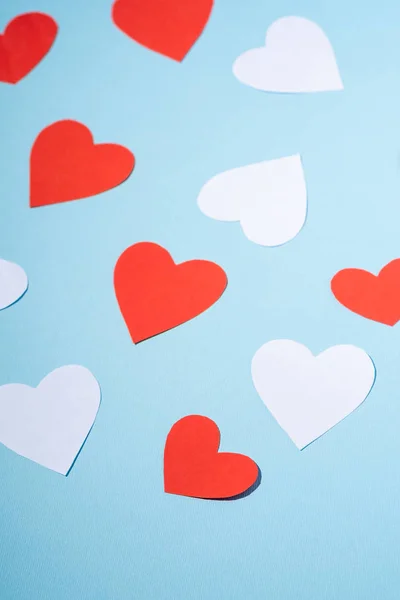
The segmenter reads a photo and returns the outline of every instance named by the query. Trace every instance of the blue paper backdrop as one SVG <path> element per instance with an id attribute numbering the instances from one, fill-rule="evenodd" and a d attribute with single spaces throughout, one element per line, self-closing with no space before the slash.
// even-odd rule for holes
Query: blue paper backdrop
<path id="1" fill-rule="evenodd" d="M 2 600 L 278 600 L 399 599 L 400 330 L 359 318 L 339 305 L 330 293 L 329 280 L 338 269 L 353 266 L 375 271 L 400 254 L 400 69 L 400 4 L 394 0 L 377 2 L 312 0 L 217 0 L 206 31 L 182 65 L 140 47 L 114 27 L 110 18 L 111 0 L 14 0 L 0 5 L 0 30 L 16 14 L 37 9 L 51 14 L 61 26 L 55 45 L 42 64 L 17 86 L 0 85 L 0 256 L 23 265 L 31 279 L 28 293 L 19 303 L 0 313 L 1 348 L 0 383 L 19 382 L 34 385 L 57 366 L 74 363 L 88 367 L 102 384 L 102 404 L 95 426 L 69 477 L 64 478 L 0 447 L 0 594 Z M 316 353 L 334 344 L 351 343 L 366 349 L 378 368 L 375 388 L 360 409 L 301 453 L 271 417 L 254 389 L 250 374 L 251 357 L 261 344 L 275 338 L 291 338 L 307 345 Z M 115 260 L 126 247 L 140 240 L 158 241 L 179 261 L 197 258 L 214 260 L 228 272 L 227 292 L 208 312 L 185 325 L 134 347 L 114 298 L 112 279 Z M 199 211 L 195 200 L 204 181 L 225 169 L 298 152 L 302 155 L 310 195 L 307 225 L 293 242 L 273 250 L 249 243 L 238 225 L 210 220 Z M 98 141 L 126 144 L 136 154 L 137 167 L 126 184 L 95 198 L 32 210 L 28 208 L 28 162 L 31 145 L 41 128 L 66 117 L 86 123 Z M 277 17 L 293 14 L 311 18 L 322 26 L 334 45 L 345 87 L 344 93 L 281 96 L 264 94 L 238 83 L 231 71 L 233 61 L 242 51 L 262 44 L 267 26 Z M 192 413 L 207 415 L 220 425 L 223 449 L 248 454 L 261 466 L 262 485 L 250 497 L 234 502 L 212 502 L 169 495 L 163 492 L 163 451 L 166 434 L 177 419 Z"/>

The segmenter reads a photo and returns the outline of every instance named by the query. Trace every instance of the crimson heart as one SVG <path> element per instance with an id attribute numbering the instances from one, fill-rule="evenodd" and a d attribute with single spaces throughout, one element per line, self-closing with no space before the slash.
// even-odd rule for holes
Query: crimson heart
<path id="1" fill-rule="evenodd" d="M 42 131 L 37 138 L 31 150 L 30 165 L 30 206 L 35 207 L 75 200 L 95 195 L 110 189 L 120 184 L 128 178 L 134 168 L 135 160 L 134 155 L 125 147 L 114 144 L 94 144 L 92 135 L 89 129 L 82 124 L 72 120 L 64 120 L 53 123 Z"/>
<path id="2" fill-rule="evenodd" d="M 333 294 L 340 303 L 352 311 L 366 318 L 391 326 L 395 325 L 400 319 L 400 259 L 395 259 L 384 267 L 377 276 L 367 271 L 359 269 L 345 269 L 339 272 L 332 278 L 331 287 Z"/>
<path id="3" fill-rule="evenodd" d="M 144 46 L 177 61 L 182 61 L 187 53 L 201 34 L 209 18 L 213 5 L 213 0 L 116 0 L 113 6 L 112 17 L 116 26 L 132 39 Z"/>
<path id="4" fill-rule="evenodd" d="M 207 499 L 218 499 L 231 498 L 244 493 L 255 484 L 259 476 L 259 469 L 255 462 L 245 455 L 233 453 L 218 452 L 220 441 L 220 432 L 215 422 L 204 416 L 192 415 L 183 418 L 173 425 L 167 437 L 164 454 L 164 488 L 167 493 Z"/>
<path id="5" fill-rule="evenodd" d="M 27 13 L 15 17 L 7 26 L 4 32 L 0 37 L 0 81 L 7 83 L 14 84 L 18 82 L 28 74 L 44 57 L 50 49 L 57 35 L 58 27 L 53 18 L 48 15 L 40 13 Z"/>
<path id="6" fill-rule="evenodd" d="M 223 293 L 227 285 L 227 278 L 223 269 L 213 262 L 202 260 L 193 260 L 176 265 L 167 250 L 156 244 L 148 242 L 140 242 L 126 249 L 116 263 L 114 274 L 114 287 L 120 309 L 134 344 L 173 328 L 197 316 L 214 304 Z"/>

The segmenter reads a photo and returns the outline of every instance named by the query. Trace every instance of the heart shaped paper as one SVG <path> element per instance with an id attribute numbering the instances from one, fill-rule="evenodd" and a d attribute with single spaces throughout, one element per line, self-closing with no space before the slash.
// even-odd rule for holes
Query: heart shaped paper
<path id="1" fill-rule="evenodd" d="M 223 293 L 227 285 L 227 278 L 223 269 L 213 262 L 202 260 L 193 260 L 176 265 L 168 251 L 156 244 L 148 242 L 141 242 L 130 247 L 120 256 L 116 264 L 114 274 L 114 283 L 117 300 L 134 344 L 173 328 L 199 315 L 215 303 Z"/>
<path id="2" fill-rule="evenodd" d="M 213 0 L 116 0 L 113 5 L 112 16 L 114 22 L 118 28 L 131 38 L 142 45 L 154 51 L 181 62 L 201 34 L 209 18 L 213 5 Z"/>
<path id="3" fill-rule="evenodd" d="M 54 123 L 44 129 L 37 138 L 31 150 L 30 165 L 30 206 L 35 207 L 59 203 L 89 197 L 111 189 L 125 181 L 133 170 L 135 162 L 134 155 L 125 147 L 115 144 L 94 144 L 92 135 L 89 129 L 82 124 L 72 120 L 62 120 Z"/>
<path id="4" fill-rule="evenodd" d="M 313 356 L 307 347 L 294 341 L 282 339 L 266 343 L 257 351 L 252 360 L 252 376 L 255 387 L 261 398 L 274 417 L 300 450 L 329 430 L 356 409 L 365 399 L 373 386 L 375 378 L 375 367 L 369 355 L 361 349 L 351 345 L 338 345 L 329 348 L 317 356 Z"/>
<path id="5" fill-rule="evenodd" d="M 286 243 L 298 234 L 305 222 L 307 211 L 307 192 L 301 160 L 299 154 L 275 160 L 266 161 L 230 170 L 215 176 L 204 185 L 198 197 L 198 204 L 202 212 L 212 218 L 225 221 L 240 221 L 244 233 L 251 241 L 264 246 L 276 246 Z"/>
<path id="6" fill-rule="evenodd" d="M 333 294 L 340 303 L 350 310 L 364 317 L 393 327 L 400 319 L 400 259 L 395 259 L 384 267 L 377 276 L 361 269 L 345 269 L 339 272 L 332 278 L 331 287 Z"/>
<path id="7" fill-rule="evenodd" d="M 26 291 L 28 286 L 28 278 L 23 268 L 12 262 L 0 258 L 0 310 L 4 309 L 18 301 Z"/>
<path id="8" fill-rule="evenodd" d="M 237 58 L 233 66 L 233 74 L 243 83 L 257 89 L 271 92 L 298 93 L 319 92 L 337 90 L 342 90 L 343 86 L 332 47 L 327 37 L 323 31 L 316 23 L 301 17 L 290 16 L 277 19 L 267 30 L 265 47 L 250 49 Z"/>
<path id="9" fill-rule="evenodd" d="M 89 370 L 79 365 L 70 365 L 56 369 L 46 376 L 36 388 L 21 384 L 7 384 L 0 387 L 0 442 L 16 453 L 56 472 L 67 475 L 88 435 L 93 424 L 100 404 L 100 391 L 99 384 Z"/>
<path id="10" fill-rule="evenodd" d="M 173 425 L 167 437 L 164 454 L 164 488 L 167 493 L 206 499 L 218 499 L 231 498 L 244 493 L 255 484 L 259 476 L 259 469 L 255 462 L 245 455 L 233 453 L 218 452 L 220 443 L 220 432 L 215 422 L 205 416 L 191 415 L 181 419 Z"/>
<path id="11" fill-rule="evenodd" d="M 16 84 L 35 68 L 41 61 L 49 51 L 57 35 L 58 27 L 53 18 L 48 15 L 40 13 L 26 13 L 18 16 L 9 22 L 2 35 L 0 35 L 0 81 L 11 84 Z"/>

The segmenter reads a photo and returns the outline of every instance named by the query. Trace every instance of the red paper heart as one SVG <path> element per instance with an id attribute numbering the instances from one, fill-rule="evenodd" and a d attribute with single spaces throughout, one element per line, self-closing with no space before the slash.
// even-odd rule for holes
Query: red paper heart
<path id="1" fill-rule="evenodd" d="M 30 206 L 35 207 L 59 203 L 89 197 L 108 190 L 124 182 L 129 176 L 134 168 L 135 160 L 134 155 L 125 147 L 114 144 L 94 144 L 92 135 L 89 129 L 80 123 L 72 120 L 63 120 L 52 124 L 43 130 L 37 138 L 31 150 L 30 167 Z"/>
<path id="2" fill-rule="evenodd" d="M 18 16 L 9 22 L 4 32 L 0 37 L 0 81 L 6 83 L 15 84 L 27 75 L 44 57 L 50 49 L 57 35 L 58 27 L 53 18 L 48 15 L 40 13 L 27 13 Z"/>
<path id="3" fill-rule="evenodd" d="M 201 34 L 209 18 L 213 5 L 213 0 L 116 0 L 113 6 L 112 15 L 113 20 L 117 27 L 134 40 L 144 46 L 177 61 L 182 61 L 187 53 Z"/>
<path id="4" fill-rule="evenodd" d="M 133 341 L 137 343 L 173 328 L 197 316 L 215 303 L 225 290 L 227 283 L 226 275 L 222 268 L 212 262 L 201 260 L 193 260 L 176 265 L 168 251 L 155 243 L 143 242 L 131 246 L 122 253 L 116 264 L 114 274 L 114 285 L 119 306 Z"/>
<path id="5" fill-rule="evenodd" d="M 218 453 L 220 441 L 220 432 L 215 422 L 204 416 L 192 415 L 183 418 L 173 425 L 167 437 L 164 454 L 164 484 L 165 492 L 179 495 L 209 499 L 219 499 L 230 498 L 242 494 L 255 484 L 259 475 L 259 469 L 255 462 L 245 455 L 233 453 Z"/>
<path id="6" fill-rule="evenodd" d="M 359 269 L 345 269 L 336 273 L 331 282 L 331 288 L 334 295 L 339 302 L 352 311 L 366 318 L 391 326 L 395 325 L 400 319 L 400 259 L 395 259 L 384 267 L 377 276 L 367 271 Z"/>

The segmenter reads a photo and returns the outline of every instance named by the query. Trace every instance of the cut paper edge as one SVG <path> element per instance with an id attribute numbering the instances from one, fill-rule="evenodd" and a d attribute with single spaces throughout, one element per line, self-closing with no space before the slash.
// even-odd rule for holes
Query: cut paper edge
<path id="1" fill-rule="evenodd" d="M 215 175 L 203 185 L 198 196 L 197 203 L 204 215 L 219 221 L 240 222 L 243 233 L 252 242 L 265 247 L 274 247 L 283 245 L 294 239 L 300 232 L 306 223 L 308 210 L 307 187 L 301 157 L 298 153 L 290 156 L 260 162 L 231 169 Z"/>
<path id="2" fill-rule="evenodd" d="M 372 358 L 365 350 L 351 344 L 334 345 L 315 355 L 311 351 L 307 346 L 293 340 L 283 339 L 281 340 L 273 340 L 262 345 L 253 356 L 251 367 L 252 380 L 256 391 L 265 406 L 273 418 L 284 432 L 300 451 L 306 448 L 338 425 L 362 406 L 372 391 L 376 380 L 376 367 Z M 274 393 L 271 387 L 267 389 L 261 381 L 260 376 L 261 371 L 265 372 L 266 359 L 263 355 L 268 345 L 274 343 L 291 344 L 296 345 L 297 349 L 307 355 L 307 361 L 318 360 L 322 361 L 327 355 L 340 349 L 355 351 L 359 359 L 358 367 L 363 363 L 365 381 L 360 389 L 357 389 L 355 393 L 360 394 L 356 404 L 348 405 L 341 414 L 334 416 L 330 424 L 322 426 L 319 433 L 313 432 L 310 436 L 310 430 L 306 428 L 309 422 L 305 423 L 306 427 L 305 431 L 296 433 L 292 429 L 293 425 L 288 424 L 287 417 L 289 413 L 290 401 L 288 404 L 286 410 L 282 410 L 283 400 L 273 408 L 270 401 L 269 405 L 265 398 L 274 398 Z M 298 429 L 302 419 L 296 419 L 296 426 Z M 273 387 L 277 382 L 272 382 Z M 264 373 L 261 377 L 266 377 Z M 312 381 L 310 377 L 310 386 Z"/>
<path id="3" fill-rule="evenodd" d="M 24 269 L 16 263 L 0 258 L 0 311 L 10 307 L 17 303 L 24 296 L 28 289 L 29 284 L 27 275 Z M 10 279 L 11 281 L 11 291 L 10 288 Z"/>
<path id="4" fill-rule="evenodd" d="M 37 11 L 33 12 L 23 13 L 16 16 L 7 23 L 5 29 L 0 34 L 0 64 L 3 57 L 5 64 L 3 62 L 4 71 L 0 73 L 0 83 L 5 83 L 11 85 L 15 85 L 30 74 L 46 57 L 52 48 L 57 37 L 59 26 L 52 16 L 42 12 Z M 8 42 L 8 47 L 4 47 L 4 41 L 9 39 L 10 33 L 16 28 L 23 24 L 26 32 L 26 25 L 29 21 L 32 28 L 32 20 L 35 32 L 40 31 L 42 38 L 46 38 L 44 43 L 37 47 L 38 39 L 31 36 L 30 40 L 31 44 L 30 51 L 30 61 L 24 64 L 21 70 L 21 64 L 23 59 L 20 48 L 10 50 L 10 45 Z M 13 63 L 15 54 L 18 54 L 21 62 L 18 70 Z M 38 27 L 38 18 L 42 21 Z M 27 45 L 25 42 L 25 51 Z"/>
<path id="5" fill-rule="evenodd" d="M 265 45 L 260 47 L 250 49 L 241 54 L 234 62 L 232 68 L 234 76 L 243 84 L 255 89 L 271 93 L 292 94 L 342 91 L 344 88 L 333 46 L 323 29 L 315 22 L 301 17 L 289 16 L 278 19 L 271 24 L 267 31 Z M 320 44 L 319 49 L 314 48 L 313 52 L 301 45 L 306 39 L 309 44 L 310 39 Z M 288 39 L 286 46 L 282 45 L 282 38 L 291 34 L 299 36 L 297 48 L 292 38 Z M 308 64 L 295 64 L 300 60 L 302 49 Z"/>
<path id="6" fill-rule="evenodd" d="M 189 415 L 177 421 L 171 428 L 167 436 L 164 452 L 164 491 L 169 494 L 186 497 L 218 501 L 239 499 L 245 497 L 254 491 L 261 484 L 261 471 L 257 464 L 249 457 L 242 454 L 227 452 L 220 452 L 221 435 L 217 424 L 207 417 L 196 415 Z M 217 462 L 226 463 L 222 468 Z M 234 480 L 242 478 L 242 483 Z M 221 477 L 226 478 L 221 483 Z M 236 483 L 236 490 L 232 493 Z M 203 462 L 199 459 L 204 456 Z"/>
<path id="7" fill-rule="evenodd" d="M 133 2 L 129 0 L 114 0 L 112 7 L 112 20 L 115 26 L 124 34 L 144 48 L 180 63 L 184 60 L 200 39 L 209 21 L 214 5 L 214 0 L 197 0 L 193 2 L 175 2 L 159 0 L 145 0 Z"/>
<path id="8" fill-rule="evenodd" d="M 52 123 L 43 129 L 37 136 L 32 146 L 30 157 L 30 207 L 35 208 L 90 198 L 110 191 L 126 182 L 133 172 L 136 164 L 135 156 L 132 151 L 122 145 L 114 143 L 96 143 L 90 129 L 86 125 L 74 120 L 66 119 Z M 79 154 L 81 168 L 78 174 L 74 162 L 75 155 Z M 82 147 L 86 148 L 86 153 L 82 155 Z M 62 163 L 60 166 L 60 152 L 62 156 Z M 87 161 L 82 163 L 82 157 Z M 108 169 L 103 168 L 106 163 Z"/>
<path id="9" fill-rule="evenodd" d="M 382 267 L 377 275 L 363 269 L 353 268 L 346 268 L 339 271 L 331 278 L 331 292 L 339 304 L 353 313 L 365 319 L 391 327 L 395 326 L 400 320 L 400 259 L 395 259 Z"/>
<path id="10" fill-rule="evenodd" d="M 191 259 L 180 263 L 176 263 L 170 252 L 161 245 L 151 242 L 138 242 L 125 249 L 117 260 L 114 270 L 114 289 L 119 309 L 133 343 L 138 344 L 177 328 L 195 319 L 213 307 L 226 291 L 228 281 L 226 273 L 222 267 L 212 261 L 200 259 Z M 142 306 L 137 306 L 135 311 L 132 307 L 132 298 L 141 298 L 136 289 L 132 292 L 132 281 L 141 281 L 140 276 L 128 276 L 138 264 L 138 259 L 131 256 L 142 250 L 143 258 L 139 261 L 142 271 L 146 270 L 149 260 L 154 261 L 150 272 L 154 273 L 160 262 L 167 261 L 170 272 L 175 273 L 177 268 L 192 268 L 203 269 L 202 275 L 204 279 L 204 269 L 207 269 L 207 289 L 203 288 L 203 303 L 194 310 L 194 303 L 192 294 L 190 305 L 195 314 L 188 310 L 187 304 L 173 307 L 171 302 L 164 303 L 162 310 L 150 315 L 147 302 L 146 309 L 142 301 L 138 302 Z M 157 290 L 169 290 L 174 293 L 174 280 L 172 276 L 165 284 L 158 286 Z M 193 279 L 193 275 L 184 277 L 187 284 Z M 139 328 L 138 325 L 139 321 L 137 315 L 142 315 Z M 156 287 L 156 276 L 153 285 Z M 206 290 L 208 294 L 206 298 L 204 294 Z M 172 298 L 178 295 L 172 293 Z M 182 293 L 182 280 L 180 284 Z M 163 293 L 158 293 L 159 298 Z M 210 292 L 214 292 L 214 297 Z M 153 305 L 155 300 L 153 295 Z M 170 316 L 173 311 L 174 316 Z M 144 319 L 143 314 L 147 315 Z"/>
<path id="11" fill-rule="evenodd" d="M 32 444 L 29 450 L 16 448 L 10 441 L 4 441 L 3 435 L 0 435 L 0 443 L 12 453 L 49 470 L 64 476 L 68 476 L 75 464 L 92 430 L 96 420 L 101 403 L 101 390 L 99 382 L 94 376 L 89 369 L 80 365 L 66 365 L 55 369 L 49 373 L 34 387 L 25 384 L 17 383 L 4 384 L 0 386 L 0 412 L 2 409 L 2 394 L 10 390 L 16 394 L 21 398 L 21 394 L 37 395 L 39 398 L 40 388 L 49 384 L 49 380 L 53 377 L 72 369 L 87 377 L 86 385 L 91 384 L 93 396 L 89 398 L 90 403 L 94 402 L 91 413 L 87 412 L 86 418 L 90 423 L 84 436 L 82 434 L 82 441 L 74 443 L 73 452 L 70 453 L 70 457 L 65 458 L 65 446 L 57 449 L 53 454 L 59 456 L 54 463 L 54 457 L 49 456 L 44 460 L 34 456 L 37 452 L 37 448 L 32 450 Z M 21 439 L 20 430 L 18 430 L 18 423 L 14 423 L 14 428 L 17 433 L 17 446 Z M 23 445 L 32 443 L 25 440 L 21 443 Z M 59 467 L 55 466 L 57 461 L 59 461 Z M 57 388 L 55 388 L 54 396 L 56 396 Z M 78 388 L 77 393 L 83 393 Z M 7 396 L 4 403 L 7 404 Z M 64 458 L 60 457 L 64 452 Z M 43 440 L 47 441 L 45 435 Z M 37 430 L 34 435 L 38 434 Z"/>

